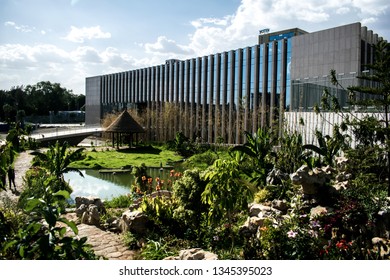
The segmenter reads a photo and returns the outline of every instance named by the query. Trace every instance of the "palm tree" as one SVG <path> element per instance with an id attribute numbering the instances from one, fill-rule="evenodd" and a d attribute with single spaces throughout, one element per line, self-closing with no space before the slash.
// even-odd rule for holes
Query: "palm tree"
<path id="1" fill-rule="evenodd" d="M 59 180 L 63 182 L 64 178 L 63 174 L 72 171 L 79 173 L 83 177 L 82 173 L 79 169 L 75 168 L 69 167 L 70 163 L 74 161 L 79 159 L 82 155 L 84 148 L 80 148 L 76 150 L 70 150 L 67 143 L 65 143 L 61 146 L 58 140 L 54 146 L 50 146 L 49 150 L 45 153 L 37 151 L 32 152 L 31 154 L 36 156 L 38 160 L 34 160 L 33 166 L 40 166 L 46 169 L 50 174 L 54 176 Z"/>

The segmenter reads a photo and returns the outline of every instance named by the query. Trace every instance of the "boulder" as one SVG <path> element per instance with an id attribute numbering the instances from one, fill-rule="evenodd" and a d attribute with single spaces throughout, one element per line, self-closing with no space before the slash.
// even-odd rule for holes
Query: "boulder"
<path id="1" fill-rule="evenodd" d="M 143 234 L 146 232 L 147 228 L 147 224 L 149 220 L 146 214 L 143 213 L 139 211 L 132 211 L 128 210 L 123 213 L 119 222 L 119 227 L 122 232 L 130 231 L 131 232 L 139 234 Z"/>
<path id="2" fill-rule="evenodd" d="M 76 204 L 76 208 L 75 212 L 80 219 L 81 217 L 81 223 L 83 223 L 91 225 L 99 226 L 100 222 L 100 215 L 105 213 L 106 211 L 103 203 L 100 198 L 96 197 L 76 197 L 75 200 Z"/>
<path id="3" fill-rule="evenodd" d="M 82 217 L 83 211 L 87 209 L 89 205 L 95 205 L 98 209 L 99 213 L 101 213 L 101 214 L 106 212 L 104 205 L 100 198 L 90 196 L 92 197 L 77 197 L 75 198 L 76 208 L 76 212 L 80 218 L 81 215 Z"/>
<path id="4" fill-rule="evenodd" d="M 239 233 L 243 235 L 248 237 L 253 235 L 253 234 L 257 233 L 258 228 L 263 226 L 265 219 L 266 218 L 254 217 L 248 217 L 246 221 L 239 229 Z"/>
<path id="5" fill-rule="evenodd" d="M 91 204 L 90 204 L 83 213 L 81 219 L 81 223 L 92 225 L 99 226 L 100 222 L 100 216 L 97 205 Z"/>
<path id="6" fill-rule="evenodd" d="M 218 260 L 218 256 L 215 254 L 204 250 L 200 248 L 191 248 L 193 249 L 182 250 L 179 252 L 179 256 L 173 256 L 165 258 L 165 260 Z"/>
<path id="7" fill-rule="evenodd" d="M 315 168 L 311 170 L 307 165 L 303 165 L 294 173 L 290 175 L 291 180 L 294 185 L 301 185 L 303 190 L 303 194 L 307 196 L 313 196 L 317 195 L 323 191 L 326 183 L 330 181 L 333 170 L 331 167 Z"/>
<path id="8" fill-rule="evenodd" d="M 266 181 L 267 185 L 276 185 L 283 184 L 281 183 L 289 178 L 289 175 L 285 173 L 284 173 L 278 169 L 272 169 L 268 174 L 266 178 Z"/>
<path id="9" fill-rule="evenodd" d="M 265 217 L 269 217 L 282 214 L 281 213 L 281 211 L 270 206 L 268 206 L 261 204 L 252 204 L 249 209 L 249 216 L 252 217 L 258 217 L 262 218 Z"/>
<path id="10" fill-rule="evenodd" d="M 287 200 L 277 200 L 277 199 L 272 201 L 272 206 L 273 208 L 283 212 L 286 213 L 289 207 L 289 206 L 286 201 Z"/>
<path id="11" fill-rule="evenodd" d="M 374 237 L 373 239 L 372 237 L 372 243 L 374 246 L 374 250 L 383 258 L 385 258 L 390 259 L 390 240 L 388 239 L 378 237 Z"/>
<path id="12" fill-rule="evenodd" d="M 95 197 L 92 196 L 88 197 L 76 197 L 75 200 L 76 205 L 76 209 L 83 205 L 83 204 L 87 206 L 91 204 L 93 204 L 97 206 L 100 213 L 104 213 L 105 212 L 105 208 L 103 203 L 99 197 Z"/>
<path id="13" fill-rule="evenodd" d="M 328 213 L 332 211 L 332 208 L 328 207 L 321 206 L 317 206 L 313 208 L 311 208 L 310 213 L 310 218 L 313 219 L 317 218 L 317 217 Z"/>
<path id="14" fill-rule="evenodd" d="M 112 218 L 107 219 L 104 225 L 104 228 L 109 231 L 117 233 L 118 232 L 120 232 L 119 219 L 114 217 L 110 217 Z"/>

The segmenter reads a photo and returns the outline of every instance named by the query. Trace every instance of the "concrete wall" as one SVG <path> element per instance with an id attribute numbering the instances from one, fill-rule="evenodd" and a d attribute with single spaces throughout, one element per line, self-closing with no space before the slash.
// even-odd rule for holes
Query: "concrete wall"
<path id="1" fill-rule="evenodd" d="M 86 78 L 86 96 L 85 117 L 85 121 L 86 125 L 93 125 L 100 124 L 101 118 L 101 107 L 102 103 L 101 96 L 101 77 L 94 77 Z"/>
<path id="2" fill-rule="evenodd" d="M 361 67 L 360 59 L 361 57 L 361 23 L 355 23 L 347 25 L 325 30 L 302 35 L 292 38 L 292 45 L 291 79 L 301 79 L 319 76 L 328 75 L 331 69 L 335 69 L 337 73 L 361 72 Z"/>

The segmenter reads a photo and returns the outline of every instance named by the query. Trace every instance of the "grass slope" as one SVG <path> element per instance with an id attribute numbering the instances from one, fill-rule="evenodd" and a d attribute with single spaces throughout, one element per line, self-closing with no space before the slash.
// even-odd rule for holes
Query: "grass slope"
<path id="1" fill-rule="evenodd" d="M 172 162 L 183 160 L 181 156 L 175 154 L 175 152 L 149 146 L 150 147 L 146 147 L 126 149 L 102 151 L 85 151 L 85 159 L 71 163 L 71 167 L 82 169 L 114 169 L 127 168 L 131 166 L 138 166 L 143 163 L 149 167 L 160 167 L 160 163 L 164 166 L 168 165 Z"/>

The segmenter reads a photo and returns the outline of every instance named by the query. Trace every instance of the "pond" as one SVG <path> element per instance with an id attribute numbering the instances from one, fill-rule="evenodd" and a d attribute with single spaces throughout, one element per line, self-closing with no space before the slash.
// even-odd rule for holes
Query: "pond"
<path id="1" fill-rule="evenodd" d="M 104 200 L 109 200 L 115 197 L 128 194 L 131 192 L 131 187 L 135 179 L 131 172 L 99 172 L 99 170 L 85 169 L 87 170 L 80 170 L 85 177 L 80 176 L 77 172 L 69 172 L 64 175 L 65 180 L 69 183 L 73 190 L 71 197 L 72 201 L 78 196 L 96 196 Z M 170 169 L 148 168 L 147 173 L 150 177 L 155 178 L 159 177 L 163 180 L 169 180 L 170 173 Z"/>

